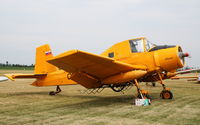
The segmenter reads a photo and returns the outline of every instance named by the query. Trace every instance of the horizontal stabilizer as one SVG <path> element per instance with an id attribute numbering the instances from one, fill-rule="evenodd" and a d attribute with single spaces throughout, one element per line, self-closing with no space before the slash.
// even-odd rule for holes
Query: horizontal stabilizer
<path id="1" fill-rule="evenodd" d="M 41 78 L 46 76 L 48 74 L 4 74 L 4 76 L 13 81 L 15 80 L 13 79 L 20 78 Z"/>

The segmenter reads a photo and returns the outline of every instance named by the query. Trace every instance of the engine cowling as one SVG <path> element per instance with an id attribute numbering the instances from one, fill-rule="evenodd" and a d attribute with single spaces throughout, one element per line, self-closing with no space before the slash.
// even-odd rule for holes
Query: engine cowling
<path id="1" fill-rule="evenodd" d="M 190 55 L 187 53 L 183 53 L 182 48 L 179 46 L 175 46 L 173 47 L 168 48 L 155 51 L 154 56 L 157 67 L 158 66 L 163 70 L 168 71 L 168 72 L 176 70 L 176 69 L 181 68 L 185 65 L 185 61 L 184 58 Z"/>

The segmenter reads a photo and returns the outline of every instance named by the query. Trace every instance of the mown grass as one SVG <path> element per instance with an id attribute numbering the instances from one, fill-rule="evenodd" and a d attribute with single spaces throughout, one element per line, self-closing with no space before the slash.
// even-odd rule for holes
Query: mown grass
<path id="1" fill-rule="evenodd" d="M 141 85 L 142 88 L 150 91 L 150 94 L 153 98 L 151 106 L 143 107 L 139 107 L 132 105 L 135 98 L 136 91 L 135 86 L 124 93 L 116 93 L 109 89 L 105 89 L 102 93 L 93 95 L 80 94 L 79 90 L 83 90 L 84 88 L 78 85 L 70 86 L 62 86 L 62 92 L 58 95 L 49 97 L 48 92 L 54 90 L 56 87 L 34 87 L 29 85 L 35 80 L 17 80 L 14 82 L 9 81 L 0 83 L 0 124 L 5 125 L 9 124 L 14 125 L 24 124 L 29 125 L 51 124 L 66 125 L 70 124 L 77 125 L 83 124 L 84 125 L 105 125 L 109 124 L 130 125 L 143 125 L 158 124 L 156 125 L 186 124 L 194 124 L 198 125 L 200 122 L 200 98 L 199 94 L 200 90 L 200 84 L 193 82 L 188 82 L 184 80 L 167 80 L 166 85 L 171 88 L 174 94 L 174 99 L 170 100 L 164 100 L 160 99 L 159 94 L 162 88 L 158 83 L 156 87 L 146 86 L 143 82 Z M 30 73 L 33 71 L 27 71 L 24 73 Z M 7 73 L 11 72 L 13 71 L 4 71 Z M 4 72 L 0 71 L 0 75 Z M 14 71 L 19 73 L 20 71 Z"/>

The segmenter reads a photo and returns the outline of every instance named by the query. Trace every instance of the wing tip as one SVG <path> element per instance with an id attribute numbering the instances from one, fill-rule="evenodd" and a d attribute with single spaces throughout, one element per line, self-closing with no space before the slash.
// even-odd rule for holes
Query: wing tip
<path id="1" fill-rule="evenodd" d="M 76 50 L 70 50 L 56 56 L 51 58 L 52 59 L 47 60 L 47 62 L 50 62 L 57 59 L 67 56 L 76 54 L 81 51 L 74 49 Z"/>
<path id="2" fill-rule="evenodd" d="M 14 78 L 15 77 L 11 74 L 4 74 L 3 76 L 8 78 L 9 79 L 13 81 L 15 81 Z"/>

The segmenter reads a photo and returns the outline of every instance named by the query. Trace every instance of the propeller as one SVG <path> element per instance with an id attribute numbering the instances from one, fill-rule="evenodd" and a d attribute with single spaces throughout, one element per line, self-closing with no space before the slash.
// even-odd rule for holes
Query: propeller
<path id="1" fill-rule="evenodd" d="M 188 53 L 184 53 L 181 48 L 179 48 L 178 53 L 178 55 L 183 65 L 185 64 L 185 57 L 191 58 L 190 54 Z"/>
<path id="2" fill-rule="evenodd" d="M 181 59 L 187 57 L 191 58 L 192 57 L 188 54 L 190 53 L 187 53 L 179 52 L 179 56 Z"/>

